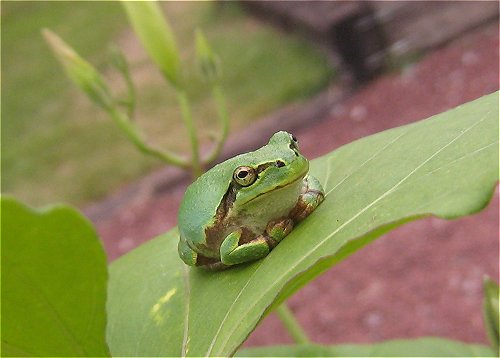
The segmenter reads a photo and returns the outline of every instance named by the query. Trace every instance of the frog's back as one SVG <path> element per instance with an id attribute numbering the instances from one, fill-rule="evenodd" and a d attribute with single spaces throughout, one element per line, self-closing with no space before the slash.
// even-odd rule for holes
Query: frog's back
<path id="1" fill-rule="evenodd" d="M 187 189 L 179 210 L 178 223 L 180 234 L 187 240 L 194 244 L 203 244 L 205 241 L 205 228 L 212 223 L 215 213 L 221 201 L 228 189 L 232 179 L 232 173 L 237 166 L 238 156 L 218 165 L 217 165 L 201 176 L 193 183 Z M 235 163 L 233 168 L 231 162 Z"/>

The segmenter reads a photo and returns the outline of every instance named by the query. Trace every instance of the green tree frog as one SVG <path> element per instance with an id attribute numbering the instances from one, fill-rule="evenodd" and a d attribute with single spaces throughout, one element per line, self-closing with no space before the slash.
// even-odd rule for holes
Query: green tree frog
<path id="1" fill-rule="evenodd" d="M 266 145 L 255 151 L 239 155 L 215 166 L 200 177 L 188 187 L 180 207 L 178 218 L 178 225 L 180 236 L 178 247 L 179 256 L 187 265 L 200 266 L 209 270 L 220 270 L 230 266 L 263 258 L 291 231 L 296 224 L 311 214 L 324 199 L 324 190 L 317 179 L 308 174 L 309 162 L 299 151 L 296 138 L 287 132 L 281 131 L 274 134 Z"/>

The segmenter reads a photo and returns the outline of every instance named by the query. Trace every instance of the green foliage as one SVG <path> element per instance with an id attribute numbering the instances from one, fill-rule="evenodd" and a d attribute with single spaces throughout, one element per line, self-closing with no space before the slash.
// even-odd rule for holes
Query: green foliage
<path id="1" fill-rule="evenodd" d="M 485 346 L 476 344 L 466 344 L 461 342 L 450 340 L 430 337 L 410 340 L 394 340 L 373 344 L 347 345 L 326 346 L 318 345 L 306 345 L 274 346 L 258 348 L 243 349 L 236 354 L 236 357 L 314 357 L 321 356 L 325 357 L 329 356 L 336 357 L 495 357 L 494 352 L 489 348 Z"/>
<path id="2" fill-rule="evenodd" d="M 483 316 L 485 325 L 489 339 L 494 350 L 498 353 L 499 351 L 500 330 L 499 323 L 499 285 L 490 279 L 488 277 L 484 282 Z"/>
<path id="3" fill-rule="evenodd" d="M 95 231 L 89 222 L 73 209 L 63 206 L 57 206 L 38 211 L 32 210 L 9 198 L 1 198 L 2 226 L 2 356 L 104 356 L 109 355 L 105 340 L 105 307 L 107 275 L 105 254 Z"/>
<path id="4" fill-rule="evenodd" d="M 173 230 L 133 251 L 110 266 L 110 272 L 107 331 L 105 306 L 107 277 L 105 256 L 94 230 L 86 219 L 72 209 L 60 205 L 35 212 L 10 198 L 2 198 L 2 356 L 109 356 L 105 333 L 113 355 L 227 356 L 234 353 L 262 318 L 310 280 L 389 230 L 406 222 L 430 215 L 451 219 L 477 212 L 489 202 L 498 177 L 498 92 L 424 121 L 385 132 L 352 143 L 311 163 L 311 173 L 321 180 L 327 193 L 325 202 L 265 259 L 215 274 L 186 267 L 177 256 L 177 231 Z M 218 143 L 205 160 L 215 158 L 227 134 L 225 101 L 216 79 L 229 88 L 237 114 L 247 116 L 306 94 L 324 83 L 328 70 L 296 40 L 282 40 L 265 29 L 256 31 L 231 4 L 228 12 L 219 14 L 221 21 L 213 21 L 205 14 L 204 22 L 208 35 L 219 34 L 214 43 L 226 71 L 216 71 L 216 58 L 201 31 L 196 36 L 197 57 L 211 88 L 216 116 L 222 123 Z M 5 62 L 17 71 L 5 72 L 8 88 L 5 110 L 7 117 L 7 166 L 40 178 L 32 162 L 19 160 L 13 139 L 26 130 L 35 139 L 41 125 L 33 126 L 31 117 L 45 97 L 27 91 L 28 87 L 46 88 L 56 96 L 64 86 L 60 82 L 52 87 L 45 80 L 53 71 L 34 55 L 26 34 L 52 23 L 52 11 L 43 12 L 47 18 L 23 28 L 15 23 L 10 12 L 20 9 L 48 9 L 45 4 L 33 4 L 28 7 L 21 4 L 2 6 L 2 17 L 8 50 Z M 206 115 L 206 88 L 189 78 L 181 81 L 180 63 L 183 52 L 194 52 L 193 46 L 177 49 L 172 31 L 164 21 L 157 5 L 126 2 L 125 7 L 146 49 L 174 87 L 187 86 L 177 93 L 185 117 L 191 117 L 187 95 L 194 97 L 196 113 Z M 310 344 L 242 350 L 239 355 L 266 356 L 302 356 L 321 355 L 362 356 L 496 356 L 488 347 L 434 338 L 414 340 L 399 340 L 367 345 L 322 346 Z M 135 95 L 128 66 L 119 52 L 111 59 L 128 84 L 127 113 L 114 112 L 110 91 L 96 70 L 53 35 L 47 34 L 70 76 L 86 93 L 109 112 L 141 151 L 155 151 L 143 143 L 130 120 L 135 109 Z M 486 279 L 484 307 L 485 324 L 494 350 L 498 351 L 498 285 Z M 89 24 L 77 26 L 71 21 L 88 18 L 72 10 L 75 4 L 58 5 L 85 43 L 95 47 L 98 31 L 89 31 Z M 109 16 L 101 30 L 119 28 L 114 5 L 91 5 L 89 15 Z M 107 136 L 98 137 L 101 126 L 88 132 L 89 144 L 104 142 L 105 146 L 86 146 L 83 154 L 87 157 L 91 148 L 108 148 Z M 68 136 L 71 125 L 67 125 L 57 136 L 56 152 L 65 152 L 58 142 Z M 31 155 L 46 146 L 46 141 L 28 141 Z M 280 315 L 292 326 L 293 320 L 283 308 Z M 296 337 L 306 343 L 307 337 L 295 326 Z M 69 105 L 66 112 L 50 112 L 51 116 L 74 111 Z M 160 32 L 162 41 L 151 35 Z M 37 60 L 43 70 L 37 74 Z M 6 183 L 16 182 L 14 174 Z M 56 118 L 47 124 L 60 124 Z M 177 5 L 184 10 L 191 5 Z M 226 31 L 229 24 L 235 32 Z"/>
<path id="5" fill-rule="evenodd" d="M 107 337 L 111 352 L 119 356 L 129 355 L 148 356 L 208 355 L 225 356 L 233 354 L 266 313 L 306 283 L 328 268 L 391 229 L 408 221 L 430 215 L 450 219 L 474 213 L 483 208 L 491 198 L 498 176 L 498 92 L 423 121 L 388 131 L 356 141 L 311 162 L 311 173 L 321 180 L 327 194 L 323 204 L 264 259 L 251 264 L 212 274 L 199 269 L 188 269 L 176 255 L 178 234 L 174 230 L 151 241 L 113 263 L 110 270 Z"/>
<path id="6" fill-rule="evenodd" d="M 167 164 L 185 168 L 191 168 L 195 177 L 201 174 L 201 169 L 198 150 L 198 138 L 196 134 L 196 129 L 192 122 L 191 111 L 187 97 L 179 81 L 179 56 L 169 24 L 164 18 L 158 2 L 122 2 L 131 23 L 150 55 L 160 68 L 166 79 L 173 84 L 178 97 L 181 110 L 182 118 L 188 130 L 192 148 L 192 155 L 190 161 L 168 151 L 153 147 L 148 144 L 132 121 L 135 107 L 135 94 L 126 59 L 119 50 L 111 53 L 111 63 L 122 75 L 127 83 L 129 96 L 127 110 L 125 114 L 120 107 L 120 101 L 112 98 L 110 89 L 96 69 L 79 55 L 57 35 L 48 29 L 42 31 L 43 35 L 68 76 L 78 88 L 86 94 L 95 103 L 104 109 L 129 141 L 142 153 L 162 160 Z M 228 117 L 224 115 L 223 120 L 227 121 Z M 221 149 L 222 143 L 215 147 Z M 214 157 L 218 157 L 218 151 Z"/>
<path id="7" fill-rule="evenodd" d="M 50 30 L 45 29 L 41 32 L 52 49 L 56 57 L 60 62 L 68 76 L 78 88 L 82 91 L 95 103 L 107 112 L 118 127 L 129 141 L 142 153 L 148 155 L 158 158 L 169 164 L 185 167 L 190 163 L 178 156 L 172 153 L 158 149 L 149 145 L 143 138 L 140 131 L 132 120 L 133 112 L 135 105 L 130 77 L 128 74 L 128 67 L 124 57 L 120 56 L 120 52 L 116 52 L 112 53 L 112 65 L 116 67 L 126 79 L 129 91 L 128 110 L 125 112 L 120 109 L 120 101 L 112 98 L 109 87 L 94 67 L 80 56 L 67 44 L 63 40 Z"/>
<path id="8" fill-rule="evenodd" d="M 186 267 L 178 257 L 176 248 L 178 233 L 174 230 L 136 249 L 110 266 L 107 341 L 115 356 L 193 356 L 208 355 L 227 356 L 234 353 L 263 316 L 302 285 L 329 267 L 397 225 L 429 214 L 451 219 L 476 212 L 487 204 L 498 179 L 498 92 L 424 121 L 387 131 L 355 142 L 314 161 L 311 168 L 312 174 L 323 180 L 327 195 L 325 202 L 264 260 L 215 273 Z M 85 218 L 69 207 L 57 206 L 37 211 L 27 208 L 11 198 L 2 198 L 2 356 L 105 356 L 109 354 L 105 341 L 105 305 L 107 276 L 104 253 L 94 230 Z M 498 284 L 485 279 L 484 316 L 494 350 L 484 346 L 434 338 L 389 341 L 375 344 L 323 346 L 312 344 L 245 349 L 238 356 L 494 356 L 498 346 Z M 306 342 L 301 330 L 296 329 L 297 336 Z"/>

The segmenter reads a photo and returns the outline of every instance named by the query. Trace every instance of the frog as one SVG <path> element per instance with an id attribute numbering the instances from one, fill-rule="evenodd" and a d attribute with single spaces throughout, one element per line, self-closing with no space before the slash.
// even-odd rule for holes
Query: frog
<path id="1" fill-rule="evenodd" d="M 285 131 L 279 131 L 272 136 L 266 145 L 254 151 L 238 155 L 216 165 L 200 176 L 186 189 L 178 214 L 178 226 L 179 234 L 178 253 L 183 262 L 190 266 L 196 266 L 211 271 L 217 271 L 264 258 L 292 231 L 295 226 L 307 217 L 321 204 L 325 196 L 324 191 L 319 180 L 309 174 L 309 161 L 300 153 L 296 137 Z"/>

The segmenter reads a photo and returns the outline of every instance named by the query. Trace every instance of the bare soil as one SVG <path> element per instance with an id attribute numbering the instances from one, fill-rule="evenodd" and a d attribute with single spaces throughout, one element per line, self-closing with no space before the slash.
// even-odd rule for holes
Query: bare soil
<path id="1" fill-rule="evenodd" d="M 288 302 L 314 342 L 328 344 L 354 342 L 373 342 L 388 339 L 427 336 L 439 336 L 471 342 L 487 343 L 481 316 L 482 280 L 485 274 L 498 280 L 499 273 L 498 214 L 498 190 L 491 204 L 481 213 L 455 221 L 447 221 L 431 218 L 411 223 L 389 233 L 330 270 L 295 294 Z M 326 118 L 294 133 L 299 139 L 301 150 L 308 158 L 317 157 L 354 140 L 374 133 L 422 119 L 490 93 L 499 89 L 498 28 L 496 24 L 468 34 L 450 44 L 427 55 L 415 64 L 400 71 L 387 74 L 357 91 L 341 104 L 334 107 Z M 140 201 L 94 221 L 103 240 L 109 259 L 113 260 L 145 241 L 175 226 L 177 210 L 187 182 L 183 182 L 155 197 Z M 291 343 L 292 341 L 275 315 L 271 313 L 250 336 L 244 346 Z"/>

